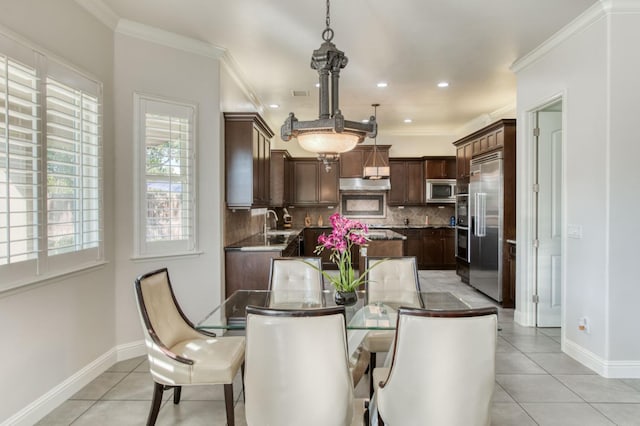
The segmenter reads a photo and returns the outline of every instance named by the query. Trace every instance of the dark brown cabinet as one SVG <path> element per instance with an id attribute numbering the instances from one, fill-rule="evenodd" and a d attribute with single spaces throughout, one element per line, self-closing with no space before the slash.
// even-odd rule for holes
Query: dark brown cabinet
<path id="1" fill-rule="evenodd" d="M 291 158 L 289 154 L 286 150 L 271 150 L 270 169 L 270 197 L 271 199 L 270 206 L 277 207 L 286 207 L 291 201 L 290 193 L 291 185 Z"/>
<path id="2" fill-rule="evenodd" d="M 363 170 L 365 166 L 374 166 L 373 146 L 369 145 L 360 145 L 350 151 L 340 154 L 340 178 L 363 178 Z M 389 157 L 388 153 L 390 146 L 388 145 L 378 145 L 376 148 L 375 165 L 380 166 L 389 165 Z"/>
<path id="3" fill-rule="evenodd" d="M 291 204 L 298 206 L 325 205 L 337 205 L 339 201 L 339 190 L 338 181 L 339 165 L 334 165 L 328 172 L 322 163 L 315 159 L 303 159 L 299 158 L 292 160 L 291 164 L 292 184 L 291 183 L 292 197 Z"/>
<path id="4" fill-rule="evenodd" d="M 225 164 L 226 186 L 226 199 L 227 207 L 247 209 L 253 207 L 267 207 L 270 203 L 270 158 L 271 154 L 270 141 L 274 134 L 259 114 L 255 113 L 224 113 L 225 125 Z"/>
<path id="5" fill-rule="evenodd" d="M 424 167 L 422 159 L 404 159 L 394 158 L 389 160 L 390 172 L 390 181 L 391 187 L 388 198 L 387 204 L 391 206 L 400 205 L 421 205 L 425 203 L 424 184 Z"/>
<path id="6" fill-rule="evenodd" d="M 432 228 L 423 230 L 423 265 L 424 269 L 455 269 L 456 266 L 454 242 L 455 244 L 454 229 L 438 229 Z"/>
<path id="7" fill-rule="evenodd" d="M 507 289 L 503 291 L 503 308 L 515 308 L 516 269 L 516 244 L 511 240 L 504 243 L 503 252 L 503 282 L 508 282 Z"/>
<path id="8" fill-rule="evenodd" d="M 425 175 L 426 179 L 456 179 L 456 157 L 438 158 L 434 158 L 432 157 L 425 160 Z"/>
<path id="9" fill-rule="evenodd" d="M 445 228 L 394 228 L 395 231 L 406 236 L 405 245 L 405 256 L 415 256 L 419 269 L 456 269 L 455 246 L 455 234 L 453 229 Z"/>

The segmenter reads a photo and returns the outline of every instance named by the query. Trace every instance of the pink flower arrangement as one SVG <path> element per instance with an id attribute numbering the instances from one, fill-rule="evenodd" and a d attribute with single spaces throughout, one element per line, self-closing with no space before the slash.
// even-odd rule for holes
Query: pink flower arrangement
<path id="1" fill-rule="evenodd" d="M 327 235 L 323 234 L 318 237 L 318 244 L 314 252 L 319 255 L 326 249 L 331 250 L 330 260 L 338 266 L 339 273 L 337 276 L 328 274 L 322 270 L 323 275 L 332 283 L 337 291 L 343 292 L 356 290 L 364 281 L 365 273 L 356 279 L 352 265 L 352 249 L 353 245 L 360 246 L 365 245 L 369 241 L 367 237 L 368 231 L 367 225 L 358 221 L 352 220 L 340 215 L 339 213 L 335 213 L 330 218 L 332 229 L 331 234 Z"/>

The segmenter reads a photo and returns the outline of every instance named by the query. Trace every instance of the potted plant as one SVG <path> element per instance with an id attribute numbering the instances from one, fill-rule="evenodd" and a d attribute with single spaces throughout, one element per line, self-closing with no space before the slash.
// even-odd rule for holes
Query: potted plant
<path id="1" fill-rule="evenodd" d="M 336 213 L 329 218 L 333 230 L 329 235 L 321 234 L 318 238 L 318 244 L 314 252 L 319 255 L 326 249 L 331 251 L 330 260 L 338 266 L 338 274 L 334 275 L 321 270 L 322 274 L 335 288 L 335 303 L 341 305 L 351 305 L 356 303 L 357 299 L 356 289 L 364 282 L 367 271 L 356 277 L 352 264 L 352 247 L 366 245 L 369 240 L 367 237 L 368 231 L 367 225 L 355 220 L 349 219 Z"/>

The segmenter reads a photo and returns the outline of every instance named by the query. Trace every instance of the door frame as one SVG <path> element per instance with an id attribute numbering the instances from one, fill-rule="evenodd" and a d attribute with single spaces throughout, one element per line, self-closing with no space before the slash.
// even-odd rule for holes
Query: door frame
<path id="1" fill-rule="evenodd" d="M 518 135 L 519 142 L 517 156 L 517 210 L 516 227 L 517 231 L 516 262 L 516 309 L 514 313 L 514 321 L 522 326 L 536 327 L 537 321 L 537 310 L 533 298 L 537 288 L 536 254 L 534 243 L 537 218 L 537 208 L 533 186 L 536 170 L 536 138 L 533 133 L 536 126 L 536 113 L 557 102 L 561 102 L 562 108 L 561 118 L 562 122 L 562 171 L 561 194 L 562 230 L 566 230 L 566 172 L 567 168 L 566 143 L 568 131 L 566 127 L 567 119 L 567 91 L 560 91 L 551 96 L 540 100 L 530 107 L 525 107 L 519 118 Z M 566 233 L 564 231 L 561 240 L 561 255 L 562 259 L 561 288 L 562 299 L 561 304 L 561 326 L 562 330 L 561 345 L 564 347 L 566 316 Z"/>

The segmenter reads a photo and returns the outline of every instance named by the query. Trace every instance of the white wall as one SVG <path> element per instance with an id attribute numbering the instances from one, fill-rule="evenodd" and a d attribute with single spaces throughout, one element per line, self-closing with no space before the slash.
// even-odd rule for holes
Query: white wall
<path id="1" fill-rule="evenodd" d="M 563 237 L 564 275 L 563 350 L 606 376 L 624 375 L 640 377 L 640 333 L 637 328 L 637 321 L 630 321 L 629 315 L 637 304 L 639 293 L 636 274 L 631 270 L 635 261 L 632 242 L 638 240 L 638 226 L 630 215 L 640 207 L 636 190 L 640 175 L 632 163 L 639 151 L 632 133 L 639 113 L 637 100 L 631 95 L 638 84 L 634 79 L 640 70 L 637 54 L 629 56 L 640 33 L 637 29 L 640 22 L 637 15 L 607 17 L 598 4 L 584 15 L 583 24 L 569 31 L 570 35 L 545 52 L 541 51 L 517 64 L 518 98 L 518 219 L 518 310 L 515 317 L 525 323 L 531 319 L 529 296 L 533 287 L 530 273 L 532 268 L 530 247 L 532 238 L 531 211 L 530 203 L 532 138 L 528 135 L 530 112 L 558 94 L 564 96 L 564 171 L 564 230 L 570 224 L 582 226 L 582 239 Z M 591 326 L 590 334 L 578 331 L 577 325 L 579 317 L 588 316 Z"/>
<path id="2" fill-rule="evenodd" d="M 134 278 L 141 273 L 161 267 L 168 267 L 176 296 L 186 315 L 195 322 L 220 302 L 223 278 L 222 271 L 222 186 L 224 182 L 222 176 L 221 117 L 219 95 L 220 61 L 215 58 L 172 48 L 123 34 L 117 28 L 115 36 L 114 79 L 115 83 L 116 157 L 116 230 L 116 339 L 119 344 L 135 342 L 142 338 L 141 329 L 134 302 L 133 291 Z M 197 131 L 198 236 L 201 255 L 182 258 L 163 258 L 146 261 L 132 261 L 134 228 L 133 191 L 134 174 L 133 153 L 133 95 L 135 91 L 198 104 Z M 148 29 L 148 34 L 153 40 L 154 32 Z"/>
<path id="3" fill-rule="evenodd" d="M 638 118 L 640 114 L 638 99 L 640 92 L 640 52 L 635 41 L 640 40 L 640 9 L 630 14 L 616 14 L 611 16 L 610 47 L 611 69 L 610 106 L 609 181 L 609 327 L 610 338 L 609 359 L 623 362 L 634 360 L 640 364 L 640 332 L 638 328 L 639 321 L 635 317 L 640 299 L 640 288 L 638 274 L 638 248 L 637 244 L 640 239 L 640 222 L 637 217 L 640 210 L 640 170 L 638 163 L 640 156 L 640 144 L 638 140 Z"/>
<path id="4" fill-rule="evenodd" d="M 114 202 L 113 185 L 113 101 L 112 97 L 113 47 L 112 32 L 96 20 L 72 1 L 2 0 L 0 4 L 0 24 L 40 47 L 101 80 L 104 85 L 104 119 L 103 136 L 105 160 L 105 235 L 107 266 L 98 269 L 0 294 L 0 335 L 3 339 L 0 354 L 0 423 L 16 414 L 113 348 L 115 343 L 114 325 L 115 305 L 114 300 L 113 227 Z M 29 412 L 34 415 L 44 414 L 49 408 L 36 404 Z M 69 396 L 56 401 L 55 395 L 49 394 L 54 405 Z"/>

